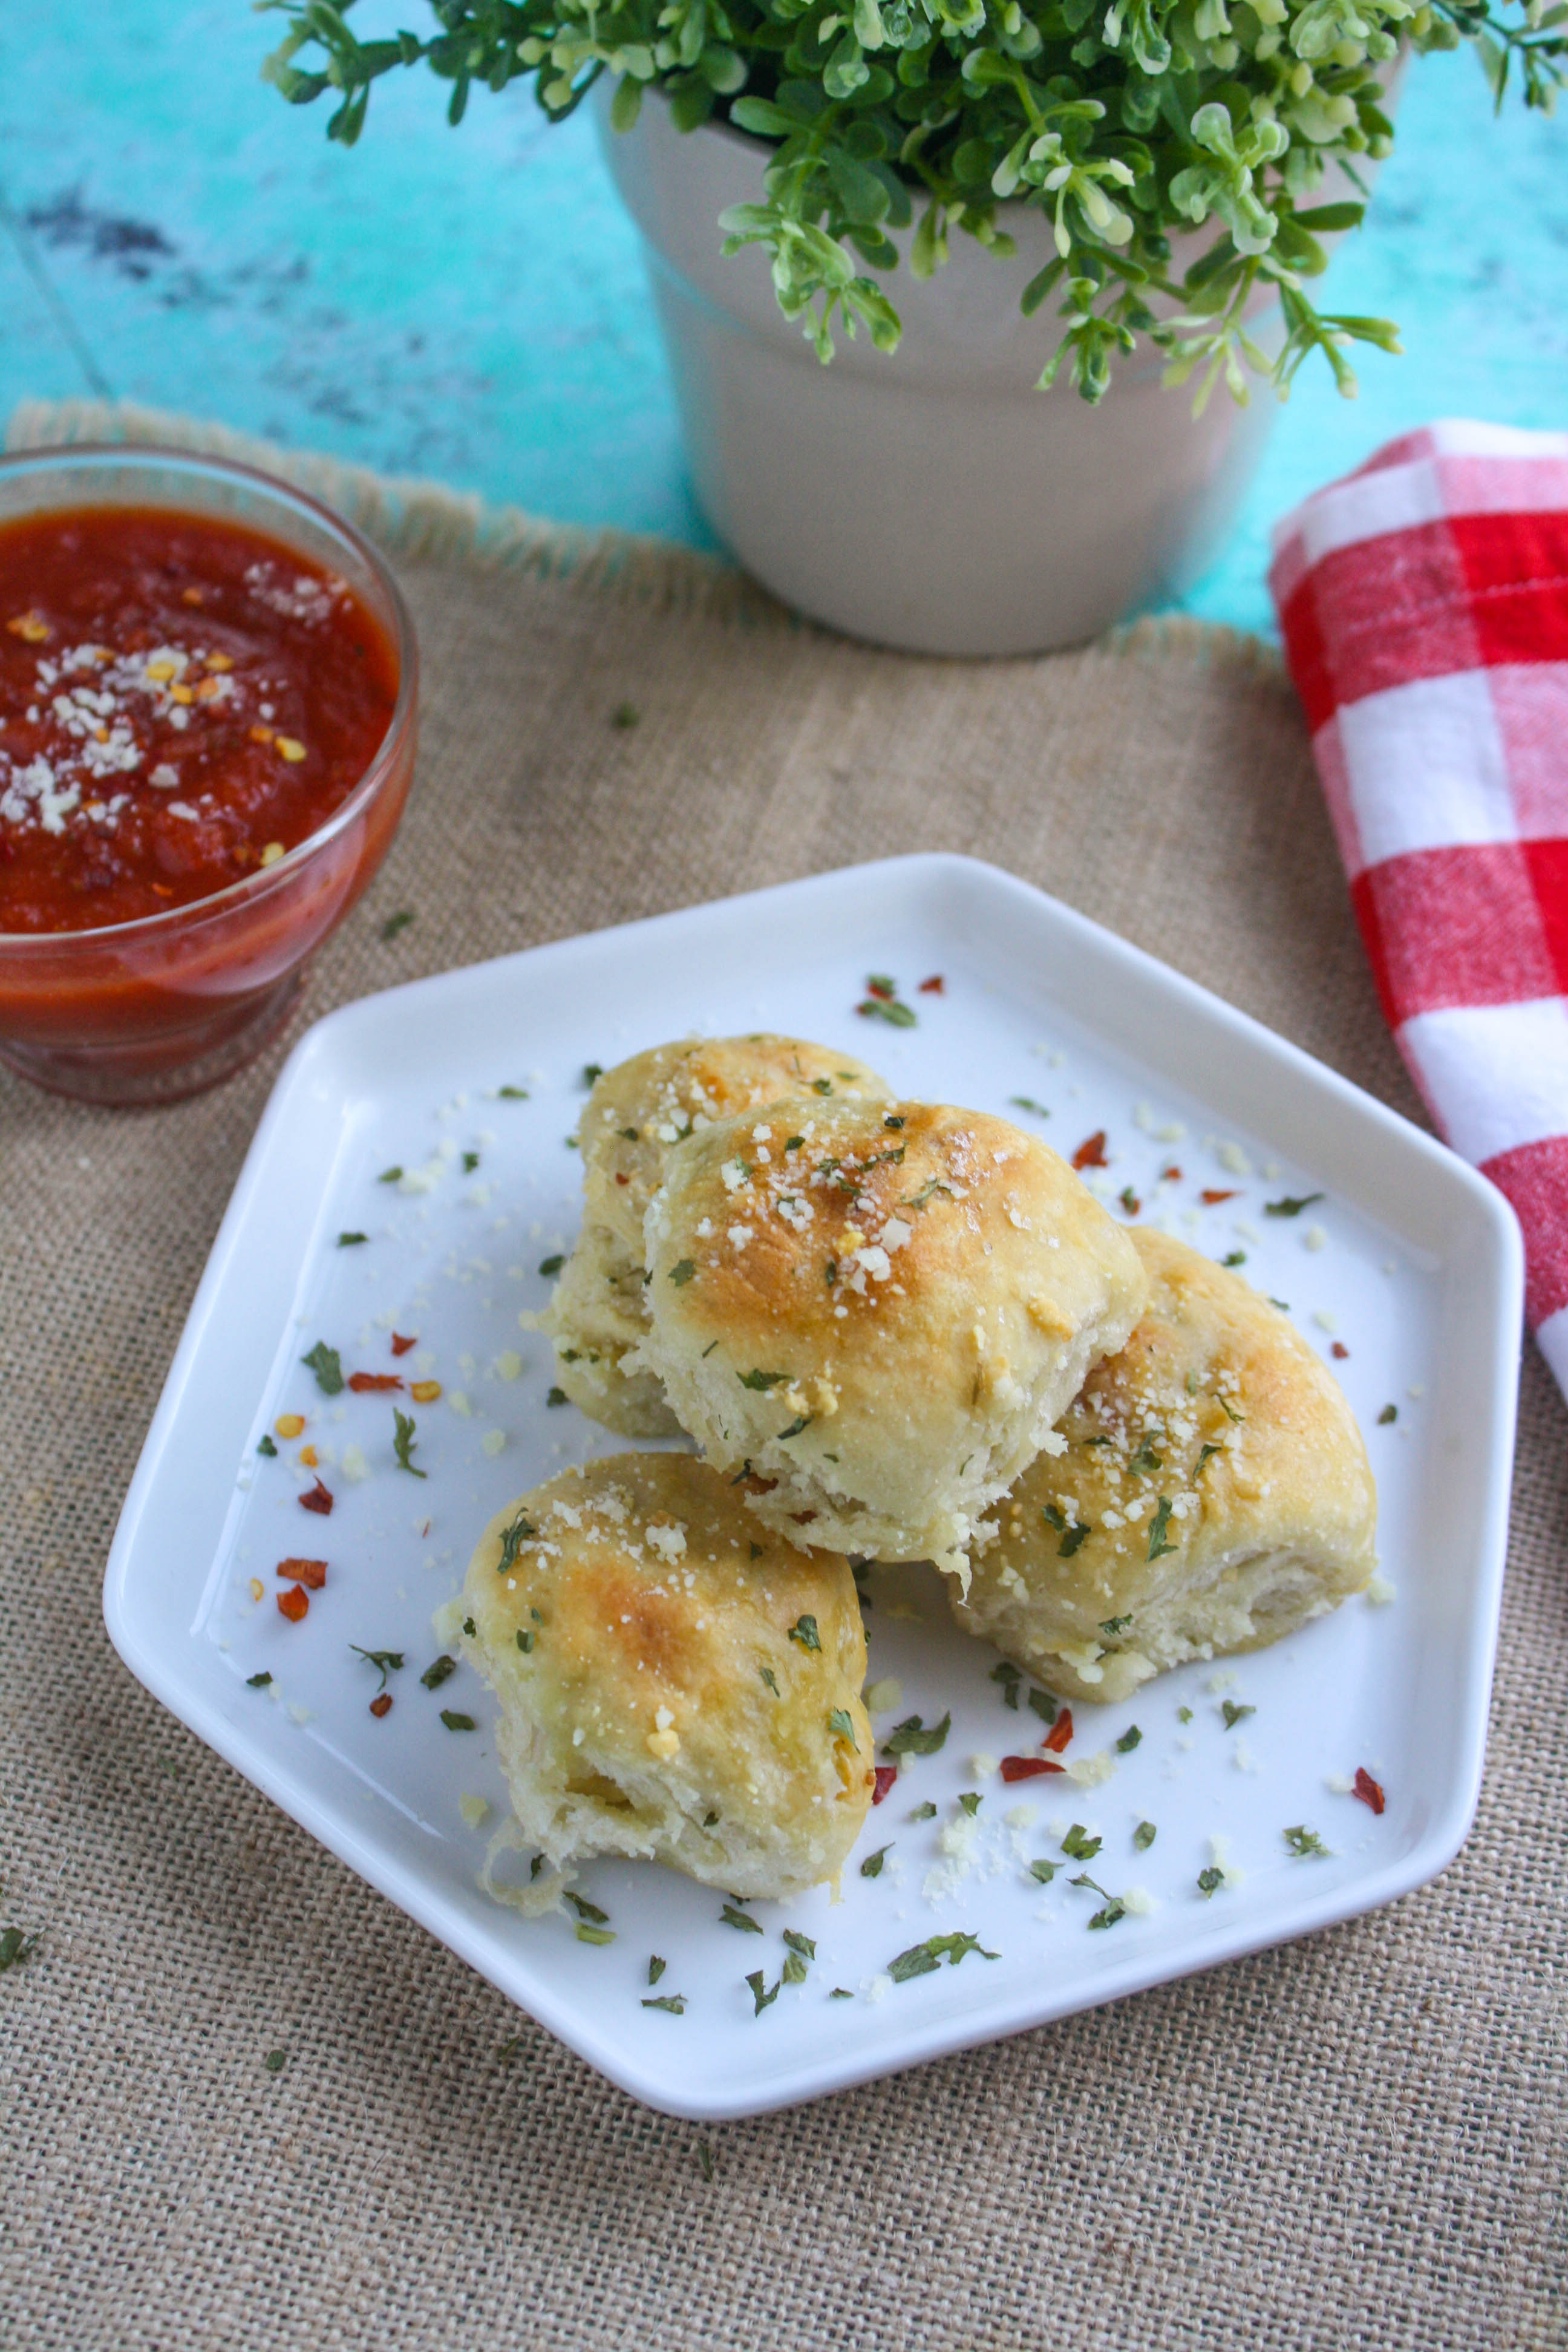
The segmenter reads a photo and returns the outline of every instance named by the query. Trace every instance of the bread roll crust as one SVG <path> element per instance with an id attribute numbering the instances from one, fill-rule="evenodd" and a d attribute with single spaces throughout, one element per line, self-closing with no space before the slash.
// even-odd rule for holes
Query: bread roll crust
<path id="1" fill-rule="evenodd" d="M 1117 1700 L 1170 1664 L 1265 1646 L 1364 1587 L 1375 1567 L 1376 1493 L 1361 1433 L 1339 1384 L 1284 1314 L 1238 1277 L 1177 1240 L 1140 1227 L 1130 1235 L 1150 1276 L 1150 1305 L 1124 1349 L 1098 1365 L 1059 1425 L 1066 1451 L 1039 1456 L 1021 1475 L 996 1515 L 997 1538 L 974 1554 L 968 1598 L 952 1597 L 959 1623 L 989 1640 L 1065 1697 Z"/>
<path id="2" fill-rule="evenodd" d="M 795 1549 L 759 1527 L 719 1472 L 686 1454 L 630 1453 L 567 1471 L 498 1512 L 479 1540 L 463 1598 L 474 1633 L 466 1644 L 498 1698 L 498 1747 L 511 1793 L 518 1842 L 543 1854 L 549 1872 L 522 1891 L 523 1907 L 548 1907 L 577 1863 L 599 1853 L 658 1859 L 712 1886 L 754 1897 L 791 1895 L 836 1874 L 859 1832 L 872 1794 L 872 1734 L 860 1697 L 867 1652 L 855 1581 L 843 1558 Z"/>
<path id="3" fill-rule="evenodd" d="M 808 1098 L 780 1102 L 696 1134 L 675 1149 L 645 1223 L 650 1324 L 638 1359 L 658 1373 L 684 1428 L 729 1472 L 751 1465 L 751 1507 L 791 1538 L 889 1559 L 931 1557 L 959 1570 L 976 1519 L 1044 1442 L 1095 1358 L 1126 1339 L 1144 1300 L 1146 1282 L 1132 1246 L 1063 1161 L 1045 1145 L 991 1115 L 911 1101 L 843 1103 Z"/>
<path id="4" fill-rule="evenodd" d="M 557 1383 L 580 1411 L 622 1435 L 647 1438 L 678 1435 L 680 1428 L 655 1374 L 626 1364 L 626 1359 L 646 1335 L 644 1270 L 606 1227 L 585 1222 L 537 1325 L 554 1343 Z"/>
<path id="5" fill-rule="evenodd" d="M 668 1152 L 686 1135 L 788 1095 L 816 1095 L 821 1100 L 888 1098 L 891 1091 L 875 1071 L 856 1057 L 819 1045 L 769 1032 L 713 1039 L 690 1039 L 650 1048 L 604 1072 L 595 1084 L 579 1124 L 587 1216 L 616 1234 L 641 1268 L 645 1213 L 663 1176 Z"/>

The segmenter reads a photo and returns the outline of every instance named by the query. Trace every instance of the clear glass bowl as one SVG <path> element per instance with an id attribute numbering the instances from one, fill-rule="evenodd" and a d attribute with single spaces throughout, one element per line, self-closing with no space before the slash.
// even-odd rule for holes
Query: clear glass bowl
<path id="1" fill-rule="evenodd" d="M 322 826 L 278 861 L 195 901 L 148 918 L 89 930 L 0 935 L 0 1062 L 53 1091 L 103 1104 L 142 1105 L 180 1098 L 215 1085 L 247 1062 L 279 1033 L 296 1003 L 309 956 L 353 908 L 384 859 L 406 803 L 416 749 L 417 652 L 412 621 L 388 566 L 356 530 L 313 499 L 251 468 L 174 450 L 91 446 L 0 458 L 0 523 L 80 507 L 175 508 L 257 529 L 343 578 L 385 632 L 395 648 L 399 685 L 387 731 L 360 782 Z"/>

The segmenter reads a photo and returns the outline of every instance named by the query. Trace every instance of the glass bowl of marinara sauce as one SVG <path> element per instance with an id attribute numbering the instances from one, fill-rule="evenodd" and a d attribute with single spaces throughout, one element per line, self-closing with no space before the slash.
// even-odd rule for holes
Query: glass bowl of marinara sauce
<path id="1" fill-rule="evenodd" d="M 100 1104 L 150 1104 L 192 1095 L 232 1074 L 279 1034 L 299 998 L 306 960 L 355 904 L 384 856 L 406 801 L 416 757 L 417 658 L 412 623 L 392 572 L 359 532 L 316 501 L 251 468 L 178 452 L 110 446 L 0 458 L 0 1061 L 47 1088 Z"/>

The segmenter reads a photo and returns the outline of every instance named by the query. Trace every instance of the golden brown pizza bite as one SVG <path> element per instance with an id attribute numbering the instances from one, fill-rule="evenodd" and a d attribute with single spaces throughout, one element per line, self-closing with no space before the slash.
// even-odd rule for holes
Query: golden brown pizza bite
<path id="1" fill-rule="evenodd" d="M 815 1096 L 824 1101 L 886 1098 L 891 1090 L 865 1063 L 833 1048 L 767 1033 L 709 1040 L 689 1039 L 649 1049 L 603 1073 L 595 1083 L 579 1126 L 587 1217 L 619 1235 L 641 1270 L 644 1219 L 671 1147 L 693 1132 L 789 1095 Z"/>
<path id="2" fill-rule="evenodd" d="M 562 1390 L 584 1412 L 623 1435 L 646 1438 L 677 1435 L 679 1427 L 654 1373 L 625 1367 L 624 1359 L 646 1334 L 643 1268 L 605 1226 L 585 1223 L 547 1305 L 536 1322 L 554 1340 L 556 1378 Z"/>
<path id="3" fill-rule="evenodd" d="M 1375 1488 L 1359 1429 L 1337 1382 L 1277 1307 L 1193 1249 L 1159 1233 L 1137 1228 L 1131 1236 L 1150 1276 L 1150 1304 L 1124 1349 L 1098 1365 L 1059 1425 L 1066 1451 L 1038 1456 L 996 1512 L 997 1538 L 974 1550 L 968 1597 L 951 1596 L 959 1623 L 992 1642 L 1062 1695 L 1087 1700 L 1121 1699 L 1153 1674 L 1183 1661 L 1263 1647 L 1364 1587 L 1375 1568 Z"/>
<path id="4" fill-rule="evenodd" d="M 748 1465 L 750 1507 L 791 1539 L 889 1559 L 931 1556 L 960 1574 L 976 1520 L 1037 1451 L 1097 1358 L 1126 1340 L 1147 1289 L 1132 1246 L 1056 1153 L 994 1116 L 909 1101 L 843 1103 L 806 1096 L 697 1133 L 675 1149 L 646 1220 L 650 1326 L 637 1360 L 658 1373 L 682 1424 L 731 1475 Z"/>
<path id="5" fill-rule="evenodd" d="M 684 1454 L 626 1454 L 563 1473 L 497 1514 L 479 1540 L 464 1589 L 471 1652 L 498 1699 L 498 1743 L 516 1819 L 504 1842 L 538 1852 L 546 1867 L 517 1897 L 525 1909 L 552 1905 L 575 1864 L 602 1853 L 660 1860 L 706 1884 L 750 1897 L 789 1896 L 836 1875 L 864 1822 L 873 1787 L 871 1729 L 860 1698 L 867 1651 L 854 1580 L 843 1558 L 795 1549 L 759 1526 L 719 1472 Z"/>
<path id="6" fill-rule="evenodd" d="M 675 1434 L 679 1426 L 655 1374 L 624 1366 L 623 1359 L 645 1330 L 643 1229 L 646 1212 L 672 1144 L 716 1120 L 797 1089 L 827 1099 L 887 1097 L 886 1083 L 855 1057 L 805 1041 L 761 1033 L 747 1036 L 672 1044 L 648 1049 L 597 1076 L 579 1126 L 586 1203 L 584 1226 L 538 1325 L 554 1339 L 560 1387 L 582 1411 L 622 1434 L 644 1438 Z"/>

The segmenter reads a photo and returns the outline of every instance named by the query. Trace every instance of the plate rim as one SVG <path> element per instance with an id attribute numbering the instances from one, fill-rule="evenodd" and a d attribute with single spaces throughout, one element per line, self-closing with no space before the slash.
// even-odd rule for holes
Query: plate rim
<path id="1" fill-rule="evenodd" d="M 1440 1875 L 1458 1855 L 1474 1822 L 1483 1776 L 1504 1577 L 1518 1400 L 1517 1342 L 1523 1306 L 1523 1252 L 1518 1221 L 1502 1193 L 1446 1144 L 1266 1024 L 1064 901 L 987 861 L 952 852 L 918 852 L 813 874 L 536 944 L 372 992 L 321 1015 L 296 1042 L 277 1076 L 207 1254 L 119 1514 L 104 1570 L 103 1616 L 110 1641 L 126 1668 L 172 1714 L 327 1850 L 623 2092 L 656 2110 L 689 2121 L 721 2122 L 777 2111 L 1063 2019 L 1342 1924 L 1398 1900 Z M 500 971 L 549 966 L 748 908 L 763 912 L 841 889 L 866 895 L 950 881 L 994 891 L 1096 948 L 1285 1065 L 1291 1077 L 1327 1090 L 1402 1150 L 1415 1150 L 1479 1219 L 1497 1255 L 1489 1300 L 1492 1356 L 1484 1374 L 1489 1416 L 1482 1442 L 1484 1503 L 1467 1620 L 1462 1722 L 1449 1797 L 1406 1851 L 1367 1876 L 1288 1905 L 1267 1924 L 1216 1926 L 1211 1950 L 1170 1966 L 1157 1946 L 1118 1965 L 1112 1955 L 1092 1993 L 1053 2001 L 1021 1996 L 1000 2009 L 913 2021 L 897 2052 L 869 2051 L 862 2062 L 795 2060 L 733 2092 L 683 2097 L 661 2072 L 599 2039 L 590 2012 L 564 2006 L 548 1985 L 529 1984 L 526 2002 L 470 1921 L 414 1869 L 372 1847 L 309 1783 L 287 1773 L 141 1636 L 128 1581 L 142 1523 L 153 1500 L 161 1455 L 248 1214 L 259 1169 L 314 1066 L 333 1045 L 353 1051 L 353 1033 L 414 994 L 428 1002 L 490 984 Z"/>

